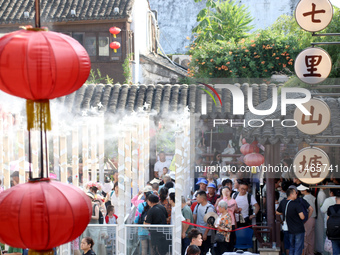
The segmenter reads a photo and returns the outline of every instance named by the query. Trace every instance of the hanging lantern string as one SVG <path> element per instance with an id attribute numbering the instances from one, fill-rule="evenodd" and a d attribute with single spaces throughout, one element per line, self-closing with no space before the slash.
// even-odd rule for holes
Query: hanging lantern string
<path id="1" fill-rule="evenodd" d="M 41 27 L 40 20 L 40 0 L 35 0 L 35 26 L 36 28 L 40 28 Z"/>
<path id="2" fill-rule="evenodd" d="M 28 151 L 29 163 L 29 180 L 32 180 L 32 160 L 31 145 L 31 132 L 32 131 L 28 130 L 28 147 L 29 153 Z"/>
<path id="3" fill-rule="evenodd" d="M 45 139 L 45 149 L 46 165 L 46 178 L 50 177 L 49 176 L 49 169 L 48 154 L 48 150 L 47 146 L 48 144 L 47 137 L 47 133 L 46 129 L 44 129 Z"/>
<path id="4" fill-rule="evenodd" d="M 44 107 L 40 107 L 40 154 L 41 158 L 40 165 L 41 169 L 40 170 L 40 178 L 44 178 L 44 162 L 43 158 L 44 154 L 43 145 L 43 122 L 42 120 L 43 112 L 42 108 Z M 45 126 L 44 127 L 45 129 Z"/>

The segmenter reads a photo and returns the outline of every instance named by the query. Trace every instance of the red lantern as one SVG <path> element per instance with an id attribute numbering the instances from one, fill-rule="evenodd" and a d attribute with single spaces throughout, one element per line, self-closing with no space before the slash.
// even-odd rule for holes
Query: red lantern
<path id="1" fill-rule="evenodd" d="M 117 53 L 117 48 L 118 50 L 121 46 L 119 42 L 115 41 L 110 43 L 110 48 L 114 49 L 114 52 Z"/>
<path id="2" fill-rule="evenodd" d="M 240 149 L 240 150 L 243 155 L 246 155 L 250 153 L 254 152 L 258 153 L 259 152 L 259 148 L 256 146 L 252 144 L 246 143 L 247 144 L 243 144 Z"/>
<path id="3" fill-rule="evenodd" d="M 9 94 L 23 98 L 28 99 L 27 103 L 28 131 L 33 127 L 41 128 L 37 113 L 41 108 L 43 113 L 42 119 L 44 129 L 50 130 L 49 102 L 48 99 L 51 99 L 69 94 L 80 88 L 86 80 L 89 74 L 91 67 L 89 56 L 84 48 L 74 39 L 66 35 L 59 33 L 47 31 L 39 28 L 26 28 L 26 30 L 21 30 L 10 33 L 4 36 L 0 40 L 0 89 Z"/>
<path id="4" fill-rule="evenodd" d="M 248 166 L 259 166 L 264 163 L 264 159 L 263 155 L 254 152 L 246 155 L 245 155 L 244 159 L 244 163 Z"/>
<path id="5" fill-rule="evenodd" d="M 120 33 L 121 31 L 121 29 L 117 27 L 111 27 L 109 30 L 112 35 L 113 33 L 114 38 L 116 38 L 116 35 Z"/>
<path id="6" fill-rule="evenodd" d="M 35 250 L 48 250 L 73 240 L 82 234 L 91 219 L 92 211 L 91 201 L 83 191 L 71 185 L 60 183 L 46 178 L 17 185 L 5 191 L 0 194 L 0 237 L 1 241 L 11 246 L 21 248 L 29 248 Z"/>

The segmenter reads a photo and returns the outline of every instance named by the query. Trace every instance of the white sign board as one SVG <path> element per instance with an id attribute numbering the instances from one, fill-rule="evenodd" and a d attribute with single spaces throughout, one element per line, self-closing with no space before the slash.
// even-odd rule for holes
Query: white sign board
<path id="1" fill-rule="evenodd" d="M 327 78 L 331 71 L 332 65 L 331 59 L 329 55 L 326 51 L 322 49 L 317 47 L 309 48 L 302 51 L 296 58 L 294 68 L 295 68 L 295 72 L 299 79 L 304 82 L 310 84 L 315 84 L 319 83 L 323 81 Z"/>
<path id="2" fill-rule="evenodd" d="M 314 98 L 303 104 L 303 105 L 312 115 L 304 115 L 300 109 L 296 107 L 294 114 L 294 119 L 297 124 L 297 128 L 302 132 L 306 134 L 313 135 L 318 134 L 324 131 L 328 126 L 330 122 L 331 117 L 331 113 L 329 108 L 327 104 L 320 99 L 316 99 Z"/>
<path id="3" fill-rule="evenodd" d="M 333 16 L 333 9 L 332 5 L 329 0 L 301 0 L 298 4 L 296 8 L 295 15 L 296 20 L 300 27 L 305 30 L 311 32 L 315 32 L 320 31 L 327 27 L 331 21 Z"/>
<path id="4" fill-rule="evenodd" d="M 294 169 L 296 177 L 301 181 L 307 184 L 315 184 L 319 183 L 324 180 L 327 176 L 329 172 L 330 168 L 330 162 L 327 154 L 322 150 L 318 148 L 305 148 L 299 151 L 296 156 L 293 162 Z"/>

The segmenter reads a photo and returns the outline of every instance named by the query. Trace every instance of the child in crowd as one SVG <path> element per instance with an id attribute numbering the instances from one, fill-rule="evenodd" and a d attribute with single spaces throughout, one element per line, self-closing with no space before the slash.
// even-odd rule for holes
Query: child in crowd
<path id="1" fill-rule="evenodd" d="M 110 205 L 107 208 L 107 214 L 105 218 L 106 224 L 117 224 L 117 220 L 118 216 L 113 213 L 115 213 L 114 206 Z"/>

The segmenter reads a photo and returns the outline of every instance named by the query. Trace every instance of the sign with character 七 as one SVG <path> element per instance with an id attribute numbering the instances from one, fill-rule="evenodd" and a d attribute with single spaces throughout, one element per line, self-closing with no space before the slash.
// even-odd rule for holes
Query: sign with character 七
<path id="1" fill-rule="evenodd" d="M 331 21 L 333 16 L 333 9 L 332 5 L 329 0 L 301 0 L 298 4 L 296 8 L 295 15 L 296 20 L 300 27 L 305 30 L 311 32 L 315 32 L 320 31 L 327 27 Z"/>

